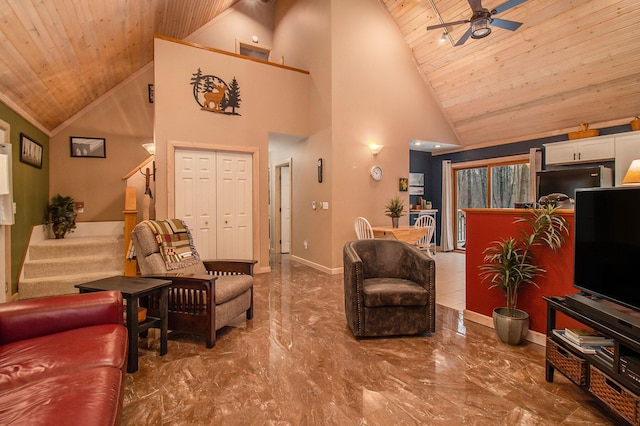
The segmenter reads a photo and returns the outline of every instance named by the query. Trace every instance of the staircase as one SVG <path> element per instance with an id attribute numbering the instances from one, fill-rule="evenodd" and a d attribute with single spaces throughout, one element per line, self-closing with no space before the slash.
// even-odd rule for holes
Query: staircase
<path id="1" fill-rule="evenodd" d="M 116 275 L 124 275 L 124 240 L 122 235 L 115 236 L 76 237 L 61 239 L 51 239 L 38 242 L 30 245 L 27 259 L 24 264 L 22 277 L 19 281 L 19 299 L 26 299 L 49 296 L 78 293 L 74 285 Z"/>

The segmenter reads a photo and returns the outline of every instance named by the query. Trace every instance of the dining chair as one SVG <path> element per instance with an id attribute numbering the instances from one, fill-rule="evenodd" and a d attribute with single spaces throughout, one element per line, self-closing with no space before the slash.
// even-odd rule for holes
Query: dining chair
<path id="1" fill-rule="evenodd" d="M 426 234 L 419 240 L 415 244 L 422 250 L 427 250 L 428 254 L 432 254 L 431 249 L 431 244 L 433 236 L 435 229 L 435 218 L 430 215 L 420 215 L 416 220 L 414 226 L 418 228 L 428 228 Z M 435 256 L 435 245 L 433 248 L 433 253 Z"/>
<path id="2" fill-rule="evenodd" d="M 363 217 L 357 217 L 354 224 L 355 230 L 358 240 L 369 239 L 373 239 L 374 237 L 373 231 L 371 226 L 367 219 Z"/>

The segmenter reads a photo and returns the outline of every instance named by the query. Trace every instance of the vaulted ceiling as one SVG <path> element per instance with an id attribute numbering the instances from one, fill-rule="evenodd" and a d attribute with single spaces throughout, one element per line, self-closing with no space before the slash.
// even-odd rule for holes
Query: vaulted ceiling
<path id="1" fill-rule="evenodd" d="M 636 0 L 529 0 L 496 16 L 524 24 L 515 32 L 494 27 L 488 38 L 471 40 L 456 48 L 448 41 L 441 43 L 442 30 L 425 31 L 427 26 L 441 24 L 435 10 L 444 22 L 470 19 L 471 11 L 467 0 L 379 0 L 388 10 L 413 53 L 415 60 L 464 146 L 521 140 L 575 130 L 581 121 L 591 123 L 591 127 L 624 123 L 640 112 L 640 2 Z M 0 99 L 37 122 L 47 131 L 51 131 L 122 81 L 153 60 L 153 34 L 183 39 L 239 0 L 0 0 Z M 457 41 L 468 28 L 468 24 L 447 28 L 453 42 Z M 483 6 L 491 11 L 505 0 L 483 0 Z"/>
<path id="2" fill-rule="evenodd" d="M 155 34 L 181 39 L 192 33 L 239 0 L 0 0 L 0 99 L 18 107 L 48 130 L 52 130 L 153 60 L 153 38 Z"/>
<path id="3" fill-rule="evenodd" d="M 436 95 L 447 117 L 465 146 L 519 140 L 576 130 L 581 122 L 591 123 L 593 127 L 625 123 L 640 112 L 640 1 L 634 0 L 529 0 L 494 17 L 524 23 L 514 32 L 494 27 L 490 35 L 481 39 L 469 39 L 462 46 L 453 47 L 450 41 L 439 43 L 443 29 L 426 31 L 426 26 L 469 19 L 472 14 L 468 0 L 383 0 L 413 53 L 417 64 Z M 470 26 L 465 24 L 447 28 L 455 44 Z M 490 11 L 507 0 L 482 0 L 482 5 Z M 436 9 L 443 21 L 438 20 Z"/>

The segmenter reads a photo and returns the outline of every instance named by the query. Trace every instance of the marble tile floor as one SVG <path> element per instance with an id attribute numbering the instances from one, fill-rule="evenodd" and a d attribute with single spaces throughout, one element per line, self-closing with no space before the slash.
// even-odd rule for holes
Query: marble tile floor
<path id="1" fill-rule="evenodd" d="M 230 326 L 219 331 L 216 347 L 207 350 L 202 339 L 186 335 L 170 334 L 168 354 L 160 358 L 158 334 L 154 329 L 140 344 L 140 370 L 126 375 L 123 414 L 124 425 L 552 425 L 603 425 L 618 423 L 588 395 L 557 372 L 554 384 L 544 380 L 544 348 L 533 343 L 513 348 L 499 342 L 491 329 L 463 320 L 461 311 L 438 304 L 437 309 L 437 330 L 433 335 L 355 340 L 348 329 L 344 318 L 343 281 L 341 275 L 331 276 L 290 260 L 288 256 L 275 256 L 270 274 L 258 274 L 255 279 L 255 317 L 247 322 L 242 315 Z M 437 286 L 448 276 L 438 271 L 447 254 L 437 253 Z"/>
<path id="2" fill-rule="evenodd" d="M 438 304 L 461 311 L 466 308 L 465 293 L 465 254 L 458 252 L 441 252 L 432 257 L 436 260 L 436 272 L 437 276 L 436 283 L 436 300 Z"/>

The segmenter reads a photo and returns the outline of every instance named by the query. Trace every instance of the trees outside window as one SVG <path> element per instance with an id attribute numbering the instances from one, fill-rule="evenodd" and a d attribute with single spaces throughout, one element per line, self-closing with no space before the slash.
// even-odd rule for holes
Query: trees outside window
<path id="1" fill-rule="evenodd" d="M 454 177 L 456 190 L 455 194 L 456 216 L 455 224 L 456 230 L 456 249 L 464 249 L 466 238 L 466 226 L 465 219 L 462 209 L 467 208 L 514 208 L 515 203 L 524 203 L 529 201 L 529 164 L 525 161 L 521 161 L 493 159 L 488 161 L 484 164 L 475 163 L 473 167 L 455 169 Z"/>

